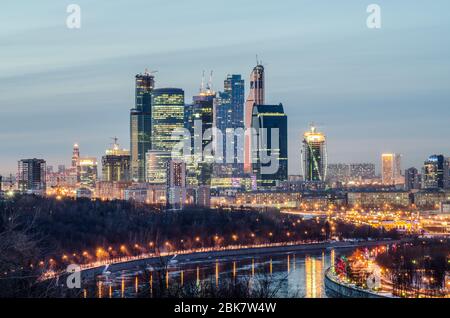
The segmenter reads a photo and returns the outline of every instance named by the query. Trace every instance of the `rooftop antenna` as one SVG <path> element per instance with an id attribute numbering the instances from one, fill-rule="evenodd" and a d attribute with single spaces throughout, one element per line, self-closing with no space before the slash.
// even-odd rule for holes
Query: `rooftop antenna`
<path id="1" fill-rule="evenodd" d="M 208 90 L 212 90 L 212 83 L 213 73 L 213 69 L 212 71 L 211 69 L 210 74 L 208 85 L 208 89 L 207 87 Z"/>
<path id="2" fill-rule="evenodd" d="M 200 92 L 203 92 L 204 90 L 205 73 L 205 72 L 203 69 L 202 76 L 201 85 Z"/>
<path id="3" fill-rule="evenodd" d="M 112 145 L 114 149 L 118 148 L 118 138 L 116 137 L 110 137 L 110 140 L 111 138 L 114 142 L 113 145 Z"/>

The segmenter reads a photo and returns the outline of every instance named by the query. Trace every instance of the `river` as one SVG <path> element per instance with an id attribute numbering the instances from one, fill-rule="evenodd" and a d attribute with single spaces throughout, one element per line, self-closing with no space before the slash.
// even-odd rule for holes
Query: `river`
<path id="1" fill-rule="evenodd" d="M 347 255 L 353 252 L 354 248 L 349 249 L 327 249 L 308 251 L 298 251 L 290 253 L 268 254 L 243 256 L 225 257 L 195 261 L 184 260 L 179 262 L 173 262 L 167 267 L 145 268 L 113 273 L 107 277 L 98 278 L 92 286 L 83 290 L 83 297 L 90 298 L 121 298 L 152 297 L 152 291 L 157 285 L 166 288 L 195 285 L 199 286 L 207 282 L 214 288 L 231 281 L 244 280 L 250 284 L 269 279 L 273 296 L 284 298 L 322 298 L 326 297 L 323 283 L 325 270 L 334 262 L 333 260 L 343 254 Z"/>

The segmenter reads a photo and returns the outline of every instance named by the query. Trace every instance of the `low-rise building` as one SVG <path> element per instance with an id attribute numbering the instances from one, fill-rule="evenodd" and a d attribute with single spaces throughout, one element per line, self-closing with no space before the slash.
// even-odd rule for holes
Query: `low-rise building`
<path id="1" fill-rule="evenodd" d="M 264 207 L 287 208 L 298 208 L 300 204 L 302 196 L 300 192 L 284 192 L 261 191 L 257 192 L 245 192 L 236 194 L 236 198 L 235 203 L 236 206 L 253 207 Z"/>
<path id="2" fill-rule="evenodd" d="M 427 190 L 423 190 L 419 191 L 414 194 L 414 203 L 418 208 L 427 209 L 439 209 L 441 203 L 446 201 L 450 201 L 450 192 L 448 189 L 447 191 L 439 189 L 429 189 Z"/>
<path id="3" fill-rule="evenodd" d="M 352 207 L 375 208 L 383 208 L 387 206 L 394 207 L 406 207 L 410 206 L 411 202 L 409 192 L 405 191 L 397 191 L 393 190 L 385 191 L 369 190 L 364 191 L 359 191 L 349 192 L 347 196 L 348 198 L 348 205 Z"/>

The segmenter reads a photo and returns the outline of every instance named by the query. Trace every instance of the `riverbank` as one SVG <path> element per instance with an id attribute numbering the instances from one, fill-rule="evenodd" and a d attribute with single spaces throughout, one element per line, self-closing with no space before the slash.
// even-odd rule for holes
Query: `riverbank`
<path id="1" fill-rule="evenodd" d="M 328 297 L 333 298 L 393 298 L 393 296 L 388 294 L 383 294 L 374 292 L 341 282 L 337 278 L 332 272 L 331 268 L 328 268 L 325 273 L 324 281 L 325 291 Z"/>
<path id="2" fill-rule="evenodd" d="M 219 250 L 212 250 L 187 253 L 181 253 L 177 252 L 171 253 L 167 253 L 162 256 L 153 255 L 149 257 L 144 257 L 107 263 L 94 267 L 81 269 L 81 276 L 82 280 L 90 280 L 101 274 L 106 270 L 111 273 L 134 269 L 139 270 L 151 266 L 164 266 L 173 256 L 177 255 L 176 262 L 184 262 L 199 261 L 227 257 L 248 256 L 268 254 L 280 254 L 294 252 L 304 252 L 328 249 L 348 249 L 366 246 L 374 246 L 384 244 L 392 244 L 399 241 L 360 241 L 358 242 L 334 242 L 312 243 L 304 243 L 300 244 L 286 243 L 275 246 L 254 246 L 238 248 L 237 247 L 223 248 Z"/>

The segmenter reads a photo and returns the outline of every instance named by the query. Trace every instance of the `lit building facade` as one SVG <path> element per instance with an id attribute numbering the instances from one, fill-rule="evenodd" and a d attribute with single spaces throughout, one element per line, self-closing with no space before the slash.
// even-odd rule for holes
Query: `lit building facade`
<path id="1" fill-rule="evenodd" d="M 305 132 L 303 137 L 302 158 L 302 168 L 303 174 L 305 181 L 310 182 L 325 182 L 327 175 L 327 157 L 326 138 L 324 134 L 320 132 L 316 131 L 316 127 L 312 126 L 311 127 L 310 131 Z"/>
<path id="2" fill-rule="evenodd" d="M 131 180 L 130 175 L 130 170 L 131 158 L 129 150 L 120 149 L 116 139 L 111 149 L 106 150 L 106 155 L 102 157 L 102 181 L 109 182 L 126 182 Z"/>
<path id="3" fill-rule="evenodd" d="M 214 126 L 214 106 L 216 94 L 209 86 L 206 90 L 202 90 L 199 95 L 193 97 L 192 109 L 189 130 L 192 137 L 191 146 L 192 152 L 190 157 L 187 161 L 189 174 L 189 184 L 194 186 L 201 185 L 209 186 L 211 181 L 214 158 L 211 153 L 206 153 L 205 150 L 208 146 L 211 150 L 213 147 L 213 136 L 212 129 Z M 208 136 L 204 133 L 208 131 L 212 132 Z"/>
<path id="4" fill-rule="evenodd" d="M 19 191 L 26 193 L 33 193 L 42 195 L 45 194 L 46 188 L 46 160 L 41 159 L 32 158 L 34 159 L 23 159 L 18 162 L 18 179 L 17 177 L 18 187 Z"/>
<path id="5" fill-rule="evenodd" d="M 405 171 L 405 189 L 408 190 L 416 190 L 421 188 L 421 182 L 419 173 L 417 168 L 412 167 L 406 170 Z"/>
<path id="6" fill-rule="evenodd" d="M 348 192 L 348 205 L 352 207 L 373 208 L 400 207 L 408 207 L 411 203 L 410 197 L 408 191 L 377 191 L 372 191 Z"/>
<path id="7" fill-rule="evenodd" d="M 239 176 L 243 174 L 243 160 L 238 160 L 238 156 L 244 152 L 244 144 L 238 140 L 238 136 L 235 135 L 236 129 L 240 129 L 244 130 L 244 103 L 245 85 L 241 75 L 228 75 L 224 82 L 224 92 L 219 92 L 215 104 L 215 125 L 222 134 L 222 148 L 216 151 L 219 151 L 224 161 L 224 169 L 230 177 L 233 176 Z M 234 157 L 234 162 L 232 163 L 228 162 L 227 157 Z M 227 142 L 227 134 L 234 137 Z"/>
<path id="8" fill-rule="evenodd" d="M 444 170 L 445 170 L 446 161 L 444 155 L 431 155 L 424 163 L 422 176 L 423 178 L 423 189 L 443 189 L 445 182 L 444 178 L 446 174 Z"/>
<path id="9" fill-rule="evenodd" d="M 244 118 L 246 131 L 247 130 L 251 129 L 252 125 L 253 117 L 253 109 L 254 105 L 265 105 L 265 73 L 264 66 L 258 62 L 251 73 L 250 78 L 250 89 L 248 97 L 245 104 L 245 114 Z M 251 137 L 247 135 L 245 138 L 244 161 L 244 173 L 252 173 L 253 168 L 252 165 L 252 152 Z"/>
<path id="10" fill-rule="evenodd" d="M 145 155 L 151 148 L 151 124 L 152 120 L 151 109 L 151 94 L 155 86 L 154 76 L 147 72 L 143 74 L 139 74 L 135 76 L 135 108 L 131 109 L 130 114 L 130 140 L 131 162 L 131 176 L 134 182 L 143 182 L 145 178 Z"/>
<path id="11" fill-rule="evenodd" d="M 259 191 L 257 192 L 245 192 L 237 193 L 235 200 L 235 205 L 239 207 L 261 207 L 284 208 L 299 208 L 302 198 L 302 194 L 299 192 L 273 191 Z"/>
<path id="12" fill-rule="evenodd" d="M 399 184 L 404 184 L 404 178 L 402 178 L 401 158 L 401 154 L 388 153 L 390 154 L 382 154 L 382 160 L 381 164 L 382 174 L 382 181 L 383 185 L 391 186 Z"/>
<path id="13" fill-rule="evenodd" d="M 167 200 L 168 208 L 174 210 L 182 210 L 186 202 L 186 163 L 182 160 L 175 159 L 169 161 L 167 169 Z"/>
<path id="14" fill-rule="evenodd" d="M 171 152 L 175 144 L 179 143 L 179 139 L 173 137 L 172 135 L 174 131 L 184 128 L 184 92 L 182 89 L 174 88 L 153 89 L 152 96 L 152 140 L 151 149 L 154 150 Z"/>
<path id="15" fill-rule="evenodd" d="M 252 151 L 253 173 L 255 175 L 258 189 L 271 188 L 276 186 L 288 179 L 288 154 L 287 131 L 287 115 L 284 113 L 283 104 L 277 105 L 254 105 L 253 110 L 253 116 L 251 129 L 254 133 L 252 145 Z"/>
<path id="16" fill-rule="evenodd" d="M 171 159 L 171 153 L 167 151 L 149 150 L 146 155 L 146 174 L 145 181 L 150 184 L 155 185 L 165 185 L 167 181 L 167 170 L 168 164 Z"/>
<path id="17" fill-rule="evenodd" d="M 96 157 L 80 157 L 79 160 L 79 169 L 80 173 L 79 188 L 86 188 L 91 190 L 95 189 L 98 176 L 98 169 L 97 171 L 98 163 Z"/>

